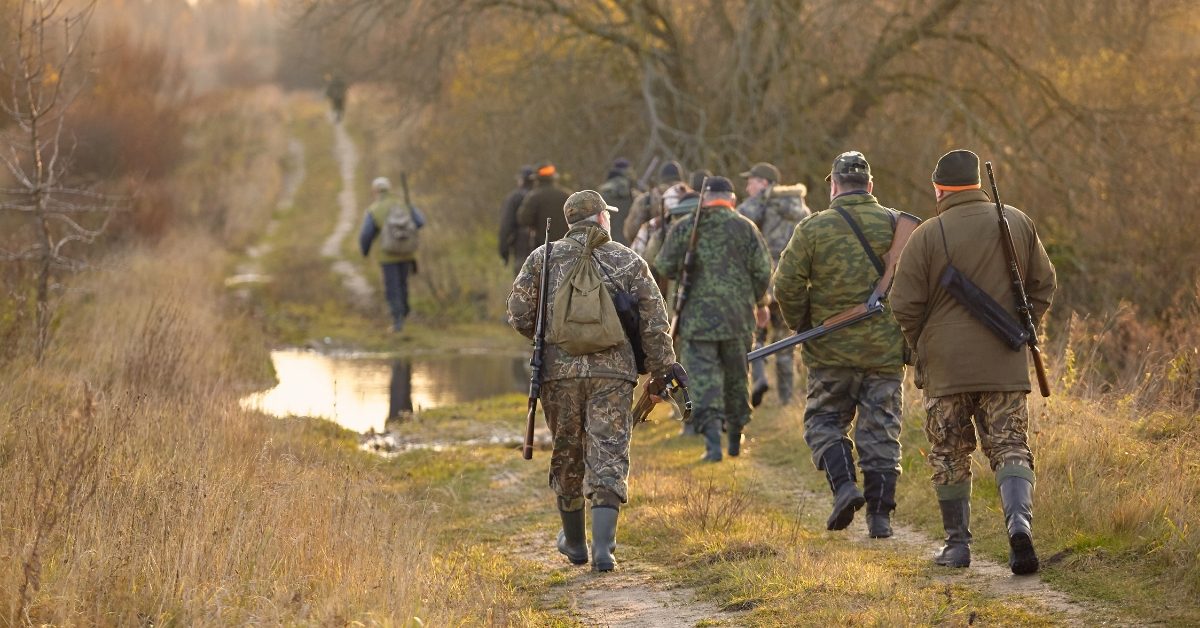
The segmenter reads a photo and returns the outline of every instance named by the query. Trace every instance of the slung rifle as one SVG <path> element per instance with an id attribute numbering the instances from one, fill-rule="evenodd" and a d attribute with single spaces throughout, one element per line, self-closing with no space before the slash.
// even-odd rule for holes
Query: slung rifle
<path id="1" fill-rule="evenodd" d="M 546 219 L 546 225 L 543 260 L 538 297 L 538 311 L 535 328 L 533 353 L 530 360 L 531 372 L 529 388 L 525 436 L 523 448 L 523 459 L 530 460 L 533 456 L 534 433 L 537 407 L 544 366 L 545 336 L 549 282 L 549 262 L 551 258 L 552 244 L 549 238 L 551 219 Z"/>

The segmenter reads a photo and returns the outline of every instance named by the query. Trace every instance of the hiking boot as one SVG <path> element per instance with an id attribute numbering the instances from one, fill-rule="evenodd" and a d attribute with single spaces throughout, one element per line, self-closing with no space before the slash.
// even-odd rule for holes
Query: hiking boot
<path id="1" fill-rule="evenodd" d="M 971 533 L 969 529 L 970 509 L 970 501 L 969 497 L 950 500 L 939 500 L 943 523 L 946 534 L 944 546 L 937 553 L 934 558 L 934 563 L 942 566 L 958 568 L 964 568 L 969 566 L 971 561 L 969 545 L 972 539 Z"/>
<path id="2" fill-rule="evenodd" d="M 714 420 L 710 420 L 705 425 L 702 432 L 705 439 L 705 445 L 706 449 L 705 453 L 701 459 L 704 462 L 720 462 L 722 458 L 721 432 L 720 421 Z"/>
<path id="3" fill-rule="evenodd" d="M 751 394 L 751 406 L 756 408 L 760 406 L 766 393 L 769 391 L 770 387 L 768 383 L 765 378 L 755 380 L 752 387 Z"/>
<path id="4" fill-rule="evenodd" d="M 999 485 L 999 490 L 1009 538 L 1010 550 L 1009 562 L 1012 573 L 1016 575 L 1026 575 L 1036 573 L 1039 569 L 1039 561 L 1032 542 L 1031 524 L 1032 520 L 1032 497 L 1033 485 L 1027 478 L 1010 476 L 1003 479 Z"/>
<path id="5" fill-rule="evenodd" d="M 740 447 L 742 439 L 742 433 L 740 428 L 730 427 L 728 433 L 728 455 L 731 457 L 737 457 L 740 453 Z"/>
<path id="6" fill-rule="evenodd" d="M 605 572 L 614 570 L 617 565 L 612 553 L 616 545 L 616 535 L 619 509 L 611 506 L 595 506 L 591 509 L 592 519 L 592 562 L 594 571 Z"/>
<path id="7" fill-rule="evenodd" d="M 579 565 L 588 563 L 588 550 L 585 531 L 584 510 L 574 511 L 559 511 L 562 522 L 562 526 L 557 539 L 557 548 L 559 552 L 567 557 L 572 564 Z"/>
<path id="8" fill-rule="evenodd" d="M 855 512 L 866 503 L 863 493 L 857 488 L 851 444 L 843 439 L 833 446 L 826 449 L 821 458 L 821 465 L 825 471 L 834 499 L 832 511 L 827 521 L 827 530 L 843 530 L 852 522 Z"/>
<path id="9" fill-rule="evenodd" d="M 892 536 L 893 532 L 890 525 L 890 514 L 895 508 L 895 492 L 897 477 L 897 473 L 864 472 L 864 495 L 866 502 L 868 533 L 870 538 L 888 538 Z"/>

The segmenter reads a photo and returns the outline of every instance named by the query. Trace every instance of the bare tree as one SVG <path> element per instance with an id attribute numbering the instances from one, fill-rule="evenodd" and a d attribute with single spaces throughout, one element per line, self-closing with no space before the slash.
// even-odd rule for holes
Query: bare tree
<path id="1" fill-rule="evenodd" d="M 65 131 L 67 113 L 85 85 L 86 66 L 80 63 L 80 48 L 96 5 L 96 0 L 79 4 L 56 0 L 14 0 L 6 30 L 12 33 L 0 55 L 0 75 L 8 84 L 0 109 L 11 124 L 0 140 L 0 159 L 13 179 L 13 188 L 0 188 L 0 213 L 19 216 L 15 222 L 24 223 L 22 234 L 15 242 L 2 242 L 15 250 L 0 249 L 0 261 L 31 263 L 35 270 L 36 295 L 35 334 L 35 355 L 40 362 L 48 345 L 52 318 L 51 281 L 55 272 L 80 270 L 87 264 L 70 250 L 72 243 L 89 244 L 101 235 L 120 206 L 119 199 L 67 183 L 72 143 Z"/>

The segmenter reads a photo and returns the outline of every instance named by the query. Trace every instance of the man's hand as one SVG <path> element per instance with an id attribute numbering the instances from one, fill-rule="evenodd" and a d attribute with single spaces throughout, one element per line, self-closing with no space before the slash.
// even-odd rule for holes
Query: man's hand
<path id="1" fill-rule="evenodd" d="M 770 321 L 770 314 L 769 307 L 764 305 L 765 306 L 758 306 L 755 311 L 755 320 L 758 328 L 766 328 Z"/>

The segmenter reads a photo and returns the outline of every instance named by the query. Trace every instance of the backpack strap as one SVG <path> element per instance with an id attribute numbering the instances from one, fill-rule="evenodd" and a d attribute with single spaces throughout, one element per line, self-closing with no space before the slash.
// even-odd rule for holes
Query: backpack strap
<path id="1" fill-rule="evenodd" d="M 849 225 L 866 253 L 871 262 L 881 277 L 885 274 L 885 267 L 882 261 L 872 248 L 869 243 L 865 235 L 859 226 L 849 213 L 843 207 L 837 206 L 832 208 L 839 213 Z M 894 228 L 895 221 L 895 217 L 889 212 Z"/>

